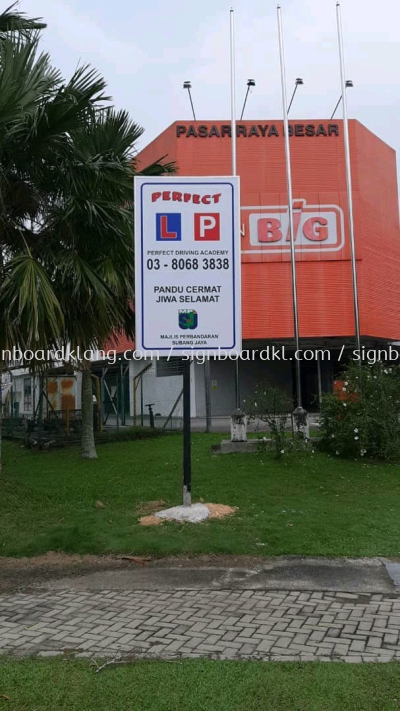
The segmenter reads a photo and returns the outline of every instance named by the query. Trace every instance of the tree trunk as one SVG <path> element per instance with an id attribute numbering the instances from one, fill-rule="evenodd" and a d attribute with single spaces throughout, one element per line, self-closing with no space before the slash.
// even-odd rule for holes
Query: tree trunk
<path id="1" fill-rule="evenodd" d="M 97 458 L 97 454 L 95 446 L 94 433 L 93 410 L 92 378 L 90 364 L 85 364 L 82 373 L 81 407 L 82 409 L 82 431 L 81 454 L 81 458 L 93 459 Z"/>

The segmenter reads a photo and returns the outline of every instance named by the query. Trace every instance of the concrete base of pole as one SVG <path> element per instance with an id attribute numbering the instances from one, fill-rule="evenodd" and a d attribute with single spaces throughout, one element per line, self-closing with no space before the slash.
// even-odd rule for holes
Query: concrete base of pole
<path id="1" fill-rule="evenodd" d="M 155 514 L 155 516 L 162 519 L 191 522 L 196 523 L 200 522 L 208 518 L 210 514 L 209 508 L 205 504 L 197 503 L 193 505 L 186 505 L 173 507 L 169 509 L 160 511 Z"/>
<path id="2" fill-rule="evenodd" d="M 191 493 L 185 485 L 184 484 L 183 491 L 183 506 L 191 506 Z"/>
<path id="3" fill-rule="evenodd" d="M 242 453 L 253 452 L 257 452 L 261 442 L 262 445 L 264 440 L 252 439 L 254 440 L 242 441 L 238 441 L 222 440 L 219 450 L 221 454 Z"/>

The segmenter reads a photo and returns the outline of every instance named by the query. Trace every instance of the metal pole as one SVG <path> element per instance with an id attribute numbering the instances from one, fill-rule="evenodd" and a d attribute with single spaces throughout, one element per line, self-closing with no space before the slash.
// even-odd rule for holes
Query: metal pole
<path id="1" fill-rule="evenodd" d="M 299 336 L 298 313 L 297 290 L 294 235 L 293 202 L 290 152 L 289 137 L 289 130 L 287 106 L 286 85 L 284 49 L 281 12 L 281 8 L 278 4 L 277 9 L 280 61 L 281 73 L 282 100 L 284 124 L 284 135 L 286 166 L 288 201 L 289 227 L 291 262 L 292 292 L 294 323 L 295 347 L 298 354 L 299 352 Z M 300 370 L 300 360 L 295 358 L 296 376 L 297 407 L 302 407 Z"/>
<path id="2" fill-rule="evenodd" d="M 125 389 L 124 378 L 123 365 L 121 361 L 120 371 L 121 375 L 121 423 L 123 426 L 126 424 L 125 419 Z"/>
<path id="3" fill-rule="evenodd" d="M 43 401 L 44 379 L 42 375 L 39 375 L 39 385 L 40 391 L 39 389 L 38 420 L 38 442 L 39 450 L 41 447 L 42 440 L 43 418 Z"/>
<path id="4" fill-rule="evenodd" d="M 190 363 L 190 359 L 183 360 L 183 506 L 191 506 L 191 420 L 190 416 L 191 402 Z"/>
<path id="5" fill-rule="evenodd" d="M 319 408 L 321 408 L 322 402 L 322 384 L 321 367 L 321 363 L 318 352 L 317 354 L 317 371 L 318 391 L 318 396 Z"/>
<path id="6" fill-rule="evenodd" d="M 104 384 L 105 374 L 106 372 L 104 368 L 102 368 L 102 374 L 100 384 L 100 392 L 102 420 L 102 427 L 105 422 L 106 405 L 105 396 L 105 391 Z"/>
<path id="7" fill-rule="evenodd" d="M 136 404 L 136 386 L 135 377 L 133 377 L 133 423 L 136 428 L 136 413 L 137 409 Z"/>
<path id="8" fill-rule="evenodd" d="M 342 99 L 342 97 L 341 95 L 336 105 L 331 117 L 331 121 L 333 119 L 338 108 Z"/>
<path id="9" fill-rule="evenodd" d="M 247 89 L 246 93 L 242 110 L 240 118 L 240 120 L 242 120 L 244 113 L 245 108 L 248 96 L 250 90 L 250 86 L 248 86 Z"/>
<path id="10" fill-rule="evenodd" d="M 117 427 L 117 434 L 119 431 L 119 408 L 120 404 L 119 389 L 119 376 L 117 371 L 116 381 L 117 385 L 116 386 L 116 407 Z"/>
<path id="11" fill-rule="evenodd" d="M 205 397 L 206 423 L 206 431 L 207 433 L 211 432 L 211 394 L 210 390 L 211 380 L 211 375 L 210 362 L 207 357 L 204 364 L 204 375 Z"/>
<path id="12" fill-rule="evenodd" d="M 234 11 L 231 7 L 230 14 L 230 62 L 231 84 L 231 140 L 232 162 L 232 175 L 236 176 L 237 167 L 236 164 L 236 116 L 235 73 L 235 40 L 234 17 Z"/>
<path id="13" fill-rule="evenodd" d="M 356 261 L 354 227 L 352 188 L 349 136 L 345 73 L 343 40 L 340 3 L 337 2 L 336 7 L 337 17 L 338 37 L 340 64 L 343 110 L 343 122 L 346 174 L 348 205 L 348 211 L 350 234 L 351 256 L 353 291 L 353 297 L 355 328 L 356 346 L 359 351 L 361 347 L 359 317 L 358 291 Z"/>
<path id="14" fill-rule="evenodd" d="M 194 120 L 196 121 L 196 117 L 195 114 L 193 102 L 192 100 L 190 88 L 188 90 L 191 106 Z"/>
<path id="15" fill-rule="evenodd" d="M 2 389 L 3 385 L 2 380 L 2 369 L 0 369 L 0 475 L 2 472 L 2 465 L 3 453 L 2 444 L 3 434 L 2 430 L 3 420 L 3 402 Z"/>
<path id="16" fill-rule="evenodd" d="M 234 16 L 234 11 L 231 7 L 230 14 L 230 64 L 231 86 L 231 139 L 232 161 L 232 175 L 236 177 L 237 171 L 236 142 L 236 103 L 235 58 L 235 39 Z M 239 372 L 239 359 L 235 359 L 235 390 L 236 408 L 240 408 Z"/>
<path id="17" fill-rule="evenodd" d="M 103 420 L 102 411 L 102 400 L 101 396 L 100 379 L 98 376 L 92 376 L 95 377 L 96 394 L 97 402 L 97 406 L 99 422 L 99 431 L 103 432 L 103 423 L 102 418 Z"/>
<path id="18" fill-rule="evenodd" d="M 143 414 L 144 401 L 143 396 L 143 375 L 142 373 L 140 380 L 140 388 L 141 388 L 140 392 L 140 396 L 141 416 L 141 427 L 145 426 L 144 425 Z"/>
<path id="19" fill-rule="evenodd" d="M 297 90 L 298 86 L 297 82 L 296 84 L 291 98 L 287 111 L 288 115 L 290 112 L 291 107 Z"/>
<path id="20" fill-rule="evenodd" d="M 33 423 L 34 425 L 36 406 L 36 380 L 35 369 L 33 369 L 32 376 L 32 412 L 33 418 L 32 416 Z"/>

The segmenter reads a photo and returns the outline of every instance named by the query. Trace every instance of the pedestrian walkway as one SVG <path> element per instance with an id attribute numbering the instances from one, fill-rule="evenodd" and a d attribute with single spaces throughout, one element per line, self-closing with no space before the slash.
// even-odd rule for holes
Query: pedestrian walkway
<path id="1" fill-rule="evenodd" d="M 307 661 L 384 662 L 400 658 L 400 596 L 396 593 L 356 593 L 280 590 L 240 589 L 139 590 L 91 590 L 79 591 L 71 588 L 0 595 L 0 652 L 49 656 L 59 653 L 72 652 L 82 656 L 139 655 L 171 658 L 176 656 L 297 661 Z"/>

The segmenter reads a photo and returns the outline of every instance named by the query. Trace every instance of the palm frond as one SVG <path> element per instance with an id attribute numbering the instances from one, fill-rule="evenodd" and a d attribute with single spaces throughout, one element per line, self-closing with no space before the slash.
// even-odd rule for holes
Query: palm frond
<path id="1" fill-rule="evenodd" d="M 27 251 L 10 260 L 5 269 L 5 277 L 3 282 L 0 286 L 0 311 L 2 315 L 3 322 L 8 324 L 8 339 L 27 348 L 35 349 L 41 347 L 47 347 L 59 338 L 63 330 L 64 320 L 60 305 L 52 287 L 50 279 L 42 265 Z"/>
<path id="2" fill-rule="evenodd" d="M 99 157 L 120 164 L 125 161 L 131 160 L 136 142 L 144 132 L 143 128 L 131 120 L 127 111 L 116 111 L 112 108 L 108 108 L 91 116 L 82 130 L 74 132 L 72 136 L 76 148 L 86 156 Z"/>
<path id="3" fill-rule="evenodd" d="M 16 11 L 19 3 L 15 2 L 0 14 L 0 40 L 4 40 L 12 33 L 19 33 L 24 36 L 29 36 L 33 31 L 37 31 L 45 28 L 46 24 L 42 20 L 42 18 L 28 18 L 25 12 Z"/>
<path id="4" fill-rule="evenodd" d="M 8 127 L 9 133 L 16 129 L 16 121 L 22 122 L 28 114 L 33 114 L 47 92 L 59 80 L 60 74 L 51 67 L 49 55 L 45 53 L 37 54 L 38 44 L 37 40 L 26 43 L 19 39 L 15 41 L 8 39 L 0 43 L 0 125 L 9 122 L 13 125 Z"/>
<path id="5" fill-rule="evenodd" d="M 32 119 L 29 132 L 27 134 L 27 141 L 31 142 L 31 151 L 43 151 L 43 146 L 48 144 L 49 139 L 58 139 L 57 150 L 65 152 L 70 145 L 69 137 L 71 132 L 84 126 L 87 122 L 87 117 L 94 109 L 96 105 L 109 100 L 104 91 L 106 84 L 104 78 L 95 70 L 88 66 L 78 68 L 68 83 L 60 85 L 52 97 L 44 102 Z M 71 160 L 71 151 L 64 157 Z M 50 150 L 54 149 L 50 145 Z"/>
<path id="6" fill-rule="evenodd" d="M 171 174 L 175 174 L 177 171 L 177 165 L 174 161 L 166 163 L 161 162 L 167 157 L 166 155 L 149 165 L 142 169 L 134 159 L 133 163 L 136 175 L 151 176 L 158 176 Z"/>

